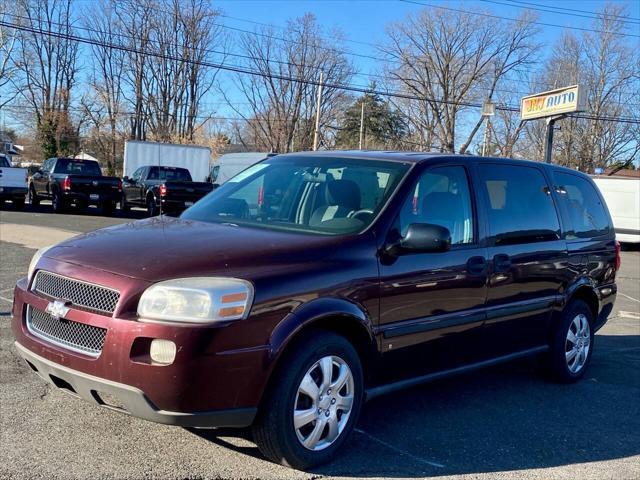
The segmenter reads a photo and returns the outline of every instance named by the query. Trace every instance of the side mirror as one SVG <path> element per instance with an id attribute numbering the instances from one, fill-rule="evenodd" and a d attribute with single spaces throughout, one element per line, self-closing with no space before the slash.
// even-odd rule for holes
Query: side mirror
<path id="1" fill-rule="evenodd" d="M 387 246 L 386 251 L 392 255 L 397 255 L 414 253 L 445 252 L 449 250 L 451 245 L 451 235 L 449 230 L 445 227 L 432 224 L 414 223 L 409 225 L 406 234 L 396 242 Z"/>

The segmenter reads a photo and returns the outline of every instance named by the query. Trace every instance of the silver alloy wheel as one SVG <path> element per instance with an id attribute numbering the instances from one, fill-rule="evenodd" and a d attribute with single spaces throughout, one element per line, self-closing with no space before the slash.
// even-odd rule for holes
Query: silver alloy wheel
<path id="1" fill-rule="evenodd" d="M 341 358 L 337 356 L 325 356 L 313 364 L 304 376 L 298 388 L 293 411 L 293 424 L 298 439 L 305 448 L 314 451 L 322 450 L 334 443 L 346 426 L 351 413 L 354 399 L 354 381 L 352 372 L 347 363 Z"/>
<path id="2" fill-rule="evenodd" d="M 574 374 L 579 372 L 584 366 L 587 360 L 590 348 L 590 328 L 588 318 L 583 314 L 578 314 L 573 319 L 569 327 L 565 344 L 565 355 L 569 371 Z"/>

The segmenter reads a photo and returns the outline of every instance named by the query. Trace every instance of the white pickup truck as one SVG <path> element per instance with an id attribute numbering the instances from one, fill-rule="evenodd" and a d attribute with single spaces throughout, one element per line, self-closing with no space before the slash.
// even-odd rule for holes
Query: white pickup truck
<path id="1" fill-rule="evenodd" d="M 0 154 L 0 207 L 3 206 L 6 200 L 11 200 L 16 209 L 20 209 L 24 208 L 27 191 L 27 169 L 12 167 L 8 159 L 5 155 Z"/>

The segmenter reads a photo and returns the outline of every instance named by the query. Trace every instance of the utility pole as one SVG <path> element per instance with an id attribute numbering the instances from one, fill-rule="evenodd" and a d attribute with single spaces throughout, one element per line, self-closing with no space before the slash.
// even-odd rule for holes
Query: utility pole
<path id="1" fill-rule="evenodd" d="M 489 141 L 490 132 L 491 124 L 491 116 L 495 115 L 495 106 L 489 98 L 484 102 L 483 107 L 482 116 L 486 118 L 486 121 L 484 135 L 482 150 L 482 156 L 484 157 L 486 153 Z"/>
<path id="2" fill-rule="evenodd" d="M 359 150 L 363 150 L 364 127 L 364 96 L 361 105 L 361 116 L 360 123 L 359 142 Z"/>
<path id="3" fill-rule="evenodd" d="M 487 116 L 486 119 L 485 129 L 484 136 L 482 151 L 482 156 L 484 157 L 485 156 L 488 145 L 490 132 L 490 126 L 491 122 L 490 117 Z"/>
<path id="4" fill-rule="evenodd" d="M 321 70 L 320 74 L 320 78 L 318 88 L 316 110 L 315 129 L 314 133 L 313 150 L 316 151 L 318 146 L 319 137 L 320 115 L 321 100 L 322 96 L 323 80 L 323 73 Z"/>

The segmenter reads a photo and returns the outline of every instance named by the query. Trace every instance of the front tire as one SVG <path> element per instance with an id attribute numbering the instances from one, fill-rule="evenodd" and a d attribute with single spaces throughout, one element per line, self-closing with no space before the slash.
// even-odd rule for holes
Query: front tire
<path id="1" fill-rule="evenodd" d="M 29 202 L 33 207 L 38 206 L 40 203 L 40 199 L 37 194 L 33 185 L 34 184 L 32 184 L 29 189 Z"/>
<path id="2" fill-rule="evenodd" d="M 253 428 L 254 439 L 262 454 L 271 461 L 302 470 L 310 468 L 330 461 L 340 452 L 357 422 L 363 399 L 363 375 L 361 362 L 355 349 L 344 337 L 328 332 L 319 332 L 299 344 L 280 361 L 281 368 L 276 372 L 272 387 L 266 395 Z"/>
<path id="3" fill-rule="evenodd" d="M 591 359 L 594 343 L 594 317 L 593 313 L 587 304 L 580 300 L 573 300 L 565 309 L 562 320 L 555 333 L 548 359 L 549 372 L 554 379 L 562 383 L 573 383 L 583 377 Z"/>
<path id="4" fill-rule="evenodd" d="M 131 208 L 128 203 L 127 203 L 125 194 L 123 193 L 121 197 L 120 206 L 121 211 L 126 212 L 130 211 L 130 207 Z"/>

